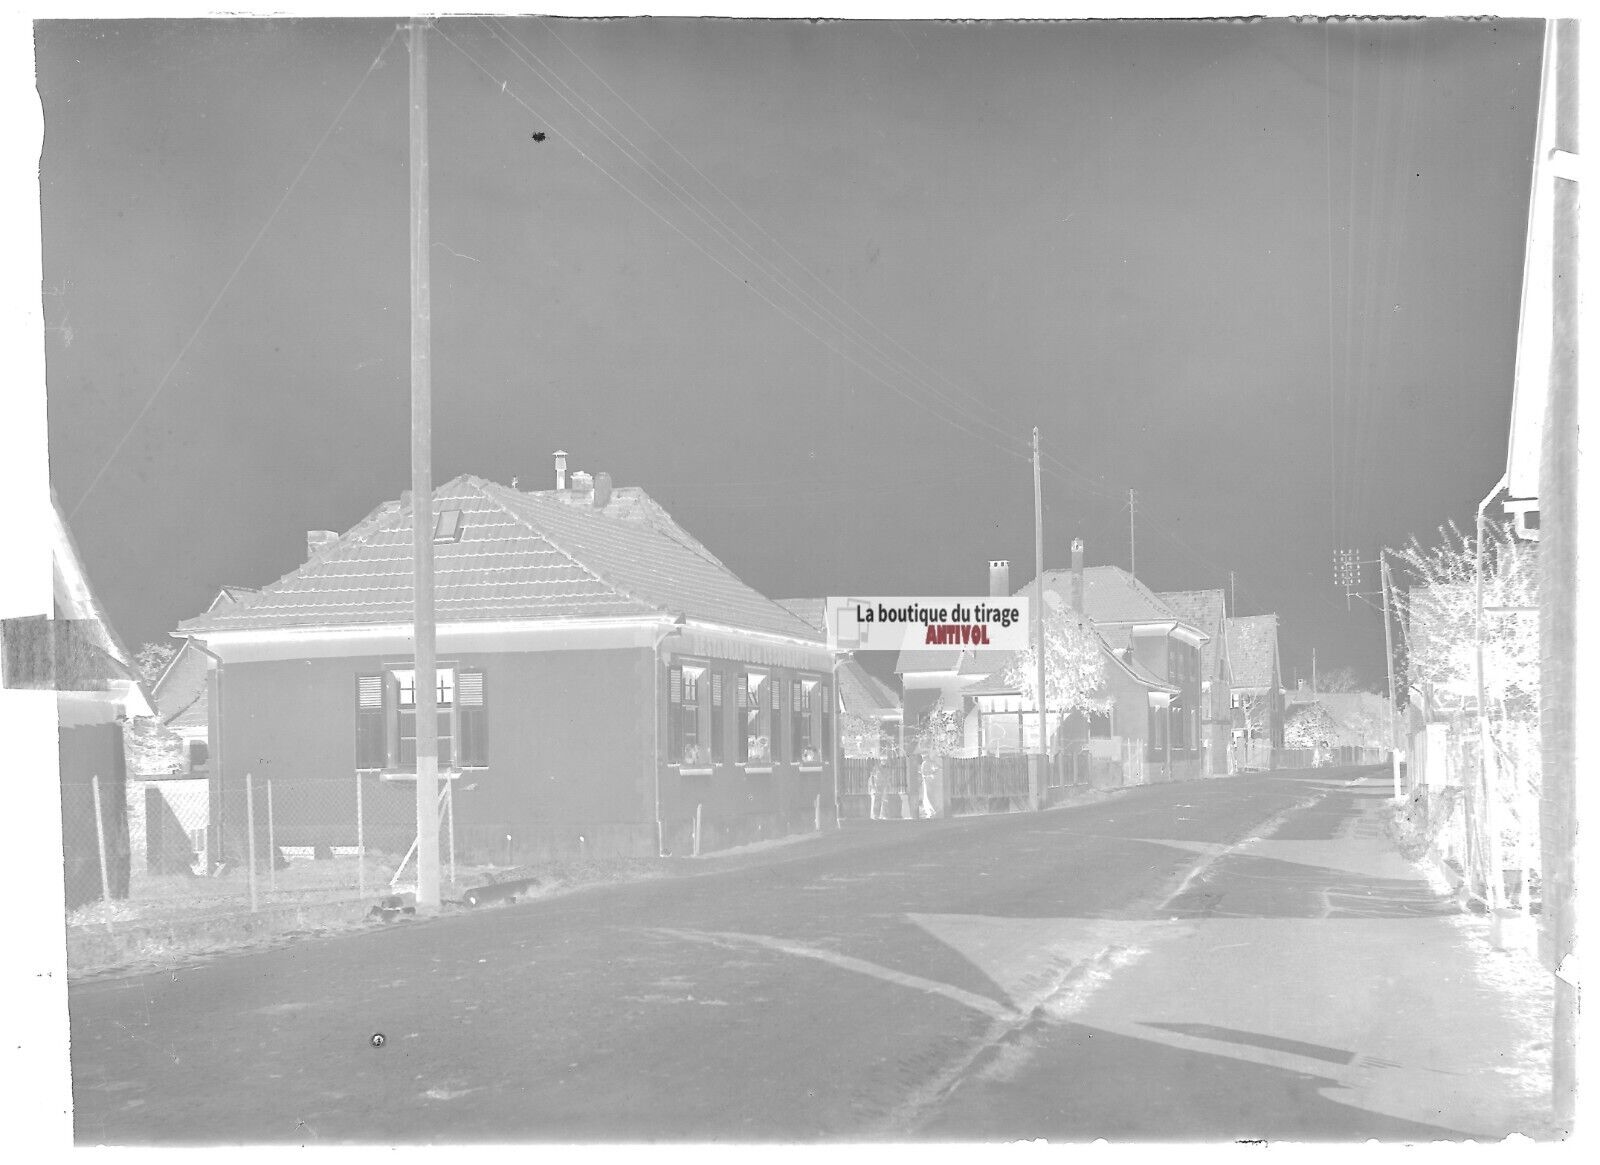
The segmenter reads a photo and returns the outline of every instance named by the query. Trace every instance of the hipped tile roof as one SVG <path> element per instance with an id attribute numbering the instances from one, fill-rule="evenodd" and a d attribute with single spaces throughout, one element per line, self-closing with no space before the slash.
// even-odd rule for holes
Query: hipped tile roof
<path id="1" fill-rule="evenodd" d="M 552 491 L 525 493 L 465 474 L 434 491 L 433 513 L 456 508 L 463 515 L 460 540 L 434 544 L 436 617 L 441 621 L 577 619 L 668 615 L 821 642 L 822 633 L 746 585 L 667 516 L 642 490 L 617 491 L 603 510 L 551 497 Z M 412 612 L 412 518 L 409 494 L 384 505 L 281 579 L 227 609 L 210 612 L 179 625 L 182 632 L 408 622 Z"/>

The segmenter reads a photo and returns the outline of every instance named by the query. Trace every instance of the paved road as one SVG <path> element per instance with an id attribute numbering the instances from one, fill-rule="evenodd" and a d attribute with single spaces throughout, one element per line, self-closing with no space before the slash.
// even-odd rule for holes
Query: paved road
<path id="1" fill-rule="evenodd" d="M 654 1139 L 780 1140 L 1047 1135 L 1060 1137 L 1308 1134 L 1428 1139 L 1460 1132 L 1328 1100 L 1318 1073 L 1285 1069 L 1282 1055 L 1355 1056 L 1314 1042 L 1241 1061 L 1237 1049 L 1268 1038 L 1214 1024 L 1203 1006 L 1143 1029 L 1075 1024 L 1085 1007 L 1143 969 L 1181 983 L 1184 968 L 1163 955 L 1165 935 L 1227 920 L 1424 917 L 1446 909 L 1413 881 L 1376 878 L 1303 853 L 1348 834 L 1373 790 L 1351 786 L 1352 769 L 1137 788 L 1093 805 L 1011 817 L 869 824 L 759 855 L 704 862 L 707 872 L 386 928 L 162 973 L 79 984 L 70 993 L 76 1132 L 80 1143 L 285 1142 Z M 1228 1121 L 1215 1118 L 1219 1096 L 1229 1097 Z"/>

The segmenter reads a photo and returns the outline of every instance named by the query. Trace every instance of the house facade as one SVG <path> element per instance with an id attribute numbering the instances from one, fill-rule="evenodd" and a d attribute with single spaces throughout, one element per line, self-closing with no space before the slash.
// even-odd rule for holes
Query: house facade
<path id="1" fill-rule="evenodd" d="M 1207 637 L 1200 649 L 1200 731 L 1205 772 L 1210 775 L 1226 775 L 1232 771 L 1232 711 L 1231 670 L 1228 663 L 1226 628 L 1226 598 L 1222 589 L 1159 592 L 1156 597 L 1187 624 L 1202 631 Z"/>
<path id="2" fill-rule="evenodd" d="M 562 455 L 555 490 L 525 492 L 466 475 L 439 487 L 433 499 L 439 765 L 446 782 L 456 847 L 510 860 L 554 853 L 649 855 L 716 848 L 802 830 L 833 819 L 834 662 L 821 633 L 751 589 L 642 491 L 575 473 L 569 486 Z M 414 839 L 417 683 L 411 649 L 412 511 L 408 495 L 381 506 L 345 534 L 318 539 L 308 561 L 257 593 L 183 623 L 177 632 L 216 659 L 208 674 L 208 743 L 213 832 L 232 861 L 241 845 L 245 776 L 277 787 L 277 845 L 328 847 L 356 845 L 355 803 L 365 846 L 402 854 Z"/>
<path id="3" fill-rule="evenodd" d="M 1103 654 L 1105 680 L 1097 699 L 1109 706 L 1104 713 L 1074 713 L 1047 727 L 1046 751 L 1052 755 L 1086 753 L 1097 763 L 1117 766 L 1124 784 L 1199 776 L 1203 752 L 1199 736 L 1200 682 L 1199 647 L 1206 637 L 1166 608 L 1132 576 L 1114 567 L 1084 567 L 1082 542 L 1074 542 L 1072 570 L 1045 572 L 1042 593 L 1046 612 L 1075 621 L 1094 636 Z M 905 688 L 905 715 L 908 731 L 936 705 L 961 714 L 962 752 L 968 756 L 1038 753 L 1040 728 L 1037 709 L 1004 677 L 1011 655 L 963 649 L 916 649 L 902 652 L 898 666 Z M 990 594 L 1009 595 L 1009 562 L 990 562 Z M 1042 589 L 1037 581 L 1015 593 L 1038 603 Z"/>
<path id="4" fill-rule="evenodd" d="M 1284 747 L 1284 699 L 1276 614 L 1229 617 L 1226 621 L 1227 651 L 1231 669 L 1231 700 L 1233 711 L 1232 743 L 1235 768 L 1260 768 L 1270 766 L 1270 750 Z"/>

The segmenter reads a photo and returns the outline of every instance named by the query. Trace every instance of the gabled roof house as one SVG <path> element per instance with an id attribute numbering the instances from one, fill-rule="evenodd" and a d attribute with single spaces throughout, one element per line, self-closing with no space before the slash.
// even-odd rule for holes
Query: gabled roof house
<path id="1" fill-rule="evenodd" d="M 1276 614 L 1229 617 L 1226 622 L 1227 647 L 1232 674 L 1231 679 L 1235 738 L 1249 743 L 1259 743 L 1275 748 L 1283 747 L 1284 700 Z"/>
<path id="2" fill-rule="evenodd" d="M 526 492 L 468 475 L 437 488 L 429 520 L 434 532 L 440 767 L 450 787 L 458 845 L 488 851 L 687 852 L 695 835 L 709 849 L 833 821 L 832 737 L 835 731 L 833 658 L 820 631 L 751 588 L 638 488 L 613 488 L 608 475 L 568 474 L 560 454 L 556 490 Z M 413 508 L 407 495 L 379 507 L 341 536 L 313 532 L 308 560 L 277 581 L 181 624 L 176 633 L 210 653 L 208 708 L 213 814 L 240 811 L 229 798 L 249 769 L 271 771 L 277 780 L 362 782 L 365 835 L 402 852 L 414 836 L 415 689 L 411 648 Z M 349 846 L 349 823 L 325 815 L 278 821 L 279 845 Z"/>
<path id="3" fill-rule="evenodd" d="M 1052 725 L 1051 750 L 1080 749 L 1139 774 L 1176 778 L 1198 775 L 1202 761 L 1199 715 L 1200 677 L 1199 652 L 1206 633 L 1186 622 L 1129 573 L 1113 566 L 1084 566 L 1082 542 L 1074 540 L 1070 570 L 1046 570 L 1041 584 L 1046 612 L 1077 621 L 1095 635 L 1105 657 L 1107 714 L 1072 714 L 1057 731 Z M 1028 752 L 1038 749 L 1038 717 L 1019 691 L 1004 679 L 1011 656 L 983 650 L 922 648 L 902 652 L 897 666 L 906 687 L 906 722 L 911 723 L 936 701 L 963 710 L 966 748 L 973 753 Z M 990 595 L 1010 594 L 1008 561 L 990 561 Z M 1042 590 L 1037 581 L 1013 593 L 1037 602 Z"/>
<path id="4" fill-rule="evenodd" d="M 1200 697 L 1201 735 L 1206 754 L 1206 769 L 1213 775 L 1223 775 L 1230 771 L 1231 707 L 1231 673 L 1228 662 L 1226 629 L 1226 597 L 1221 589 L 1159 592 L 1156 597 L 1186 623 L 1203 631 L 1207 637 L 1200 649 L 1201 692 Z"/>

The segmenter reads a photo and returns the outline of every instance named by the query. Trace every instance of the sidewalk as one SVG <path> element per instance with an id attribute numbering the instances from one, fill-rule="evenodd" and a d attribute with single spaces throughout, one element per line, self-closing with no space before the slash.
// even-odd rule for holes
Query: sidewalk
<path id="1" fill-rule="evenodd" d="M 1531 954 L 1493 951 L 1487 942 L 1488 920 L 1459 913 L 1425 873 L 1393 852 L 1380 827 L 1387 802 L 1381 780 L 1364 780 L 1329 794 L 1318 807 L 1289 817 L 1270 837 L 1245 843 L 1220 856 L 1136 933 L 1123 968 L 1092 992 L 1049 1002 L 1021 1046 L 977 1068 L 949 1097 L 922 1135 L 1082 1138 L 1084 1130 L 1115 1139 L 1433 1140 L 1500 1139 L 1514 1132 L 1549 1139 L 1550 979 Z"/>

